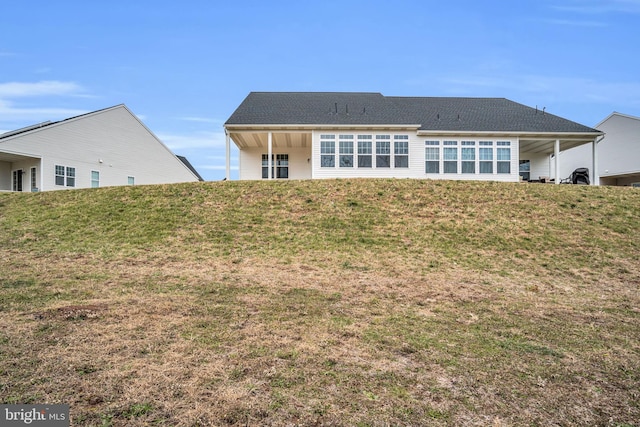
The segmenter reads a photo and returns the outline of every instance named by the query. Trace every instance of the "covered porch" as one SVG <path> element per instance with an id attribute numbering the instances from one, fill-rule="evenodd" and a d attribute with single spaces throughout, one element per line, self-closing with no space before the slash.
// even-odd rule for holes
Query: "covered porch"
<path id="1" fill-rule="evenodd" d="M 558 185 L 564 177 L 560 173 L 562 160 L 559 153 L 588 143 L 591 147 L 592 157 L 591 164 L 583 166 L 589 169 L 590 185 L 599 185 L 598 178 L 596 173 L 598 160 L 597 151 L 597 146 L 604 136 L 602 133 L 583 135 L 519 135 L 519 147 L 520 177 L 528 175 L 526 180 L 534 182 L 549 179 Z"/>
<path id="2" fill-rule="evenodd" d="M 40 171 L 41 169 L 41 158 L 16 153 L 0 152 L 0 191 L 5 192 L 23 192 L 38 191 L 41 187 Z"/>
<path id="3" fill-rule="evenodd" d="M 257 129 L 253 127 L 250 129 L 226 128 L 226 178 L 230 179 L 230 163 L 231 141 L 239 148 L 239 179 L 312 179 L 312 130 L 303 128 L 291 129 Z"/>

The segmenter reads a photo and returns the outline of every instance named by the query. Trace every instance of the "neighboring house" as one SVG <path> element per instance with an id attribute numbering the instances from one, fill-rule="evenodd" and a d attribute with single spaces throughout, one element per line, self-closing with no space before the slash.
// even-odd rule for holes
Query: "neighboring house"
<path id="1" fill-rule="evenodd" d="M 179 159 L 123 104 L 56 122 L 47 122 L 6 133 L 0 135 L 0 191 L 44 191 L 64 189 L 143 184 L 175 183 L 202 180 L 193 168 Z"/>
<path id="2" fill-rule="evenodd" d="M 251 92 L 225 123 L 227 154 L 227 180 L 230 175 L 230 140 L 239 148 L 239 179 L 283 178 L 302 179 L 361 177 L 380 177 L 517 181 L 551 176 L 549 158 L 551 154 L 584 144 L 594 147 L 602 132 L 557 116 L 501 98 L 393 97 L 384 96 L 379 93 L 331 93 Z"/>
<path id="3" fill-rule="evenodd" d="M 609 185 L 626 186 L 633 185 L 640 186 L 640 118 L 615 112 L 614 112 L 596 126 L 598 130 L 604 132 L 605 136 L 598 144 L 597 155 L 597 175 L 601 185 Z M 560 178 L 567 178 L 577 167 L 590 167 L 590 179 L 592 175 L 593 155 L 592 151 L 583 147 L 577 147 L 560 153 Z"/>

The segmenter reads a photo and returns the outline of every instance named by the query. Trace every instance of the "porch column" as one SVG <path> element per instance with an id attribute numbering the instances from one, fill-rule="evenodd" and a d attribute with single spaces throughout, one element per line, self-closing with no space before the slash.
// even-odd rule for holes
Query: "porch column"
<path id="1" fill-rule="evenodd" d="M 226 171 L 225 178 L 227 181 L 230 180 L 230 148 L 231 150 L 230 143 L 230 137 L 226 129 L 225 128 L 226 149 Z"/>
<path id="2" fill-rule="evenodd" d="M 561 179 L 560 178 L 560 163 L 559 159 L 560 149 L 560 140 L 556 139 L 554 147 L 555 165 L 555 184 L 560 184 Z"/>
<path id="3" fill-rule="evenodd" d="M 268 132 L 268 163 L 267 161 L 268 169 L 268 178 L 269 180 L 273 179 L 272 172 L 273 165 L 272 152 L 272 132 Z"/>
<path id="4" fill-rule="evenodd" d="M 591 185 L 599 185 L 598 163 L 597 148 L 598 139 L 596 137 L 592 143 L 592 164 L 591 181 Z"/>

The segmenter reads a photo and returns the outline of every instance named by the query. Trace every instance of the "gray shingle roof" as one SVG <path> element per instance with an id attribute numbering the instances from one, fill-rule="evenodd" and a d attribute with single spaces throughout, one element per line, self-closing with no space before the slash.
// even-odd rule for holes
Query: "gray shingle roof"
<path id="1" fill-rule="evenodd" d="M 421 97 L 386 97 L 379 93 L 339 92 L 251 92 L 224 125 L 408 125 L 418 125 L 420 130 L 447 131 L 511 132 L 598 133 L 599 131 L 572 121 L 502 98 Z"/>

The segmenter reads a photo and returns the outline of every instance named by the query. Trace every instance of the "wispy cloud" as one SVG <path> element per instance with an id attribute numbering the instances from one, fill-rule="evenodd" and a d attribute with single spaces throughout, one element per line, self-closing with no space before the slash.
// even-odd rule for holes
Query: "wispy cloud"
<path id="1" fill-rule="evenodd" d="M 581 20 L 559 19 L 545 19 L 541 21 L 548 24 L 564 26 L 585 27 L 605 27 L 609 25 L 602 21 L 587 21 Z"/>
<path id="2" fill-rule="evenodd" d="M 224 132 L 208 132 L 202 131 L 189 134 L 179 134 L 157 133 L 158 138 L 166 144 L 172 151 L 198 148 L 224 148 L 226 143 Z"/>
<path id="3" fill-rule="evenodd" d="M 16 107 L 13 103 L 6 101 L 0 100 L 0 116 L 3 122 L 30 122 L 34 120 L 56 120 L 62 118 L 71 117 L 89 112 L 85 110 L 49 107 L 25 108 Z"/>
<path id="4" fill-rule="evenodd" d="M 553 9 L 575 13 L 589 14 L 618 13 L 627 13 L 640 14 L 640 0 L 574 0 L 568 4 L 558 5 L 552 6 Z"/>
<path id="5" fill-rule="evenodd" d="M 195 122 L 200 123 L 206 123 L 220 125 L 222 124 L 222 121 L 217 119 L 204 117 L 196 117 L 190 116 L 188 117 L 179 117 L 176 119 L 183 121 Z"/>
<path id="6" fill-rule="evenodd" d="M 41 81 L 39 82 L 14 82 L 0 83 L 0 99 L 7 98 L 11 99 L 28 97 L 49 96 L 59 96 L 63 95 L 67 96 L 78 95 L 82 95 L 84 91 L 81 86 L 73 82 L 51 81 Z"/>

